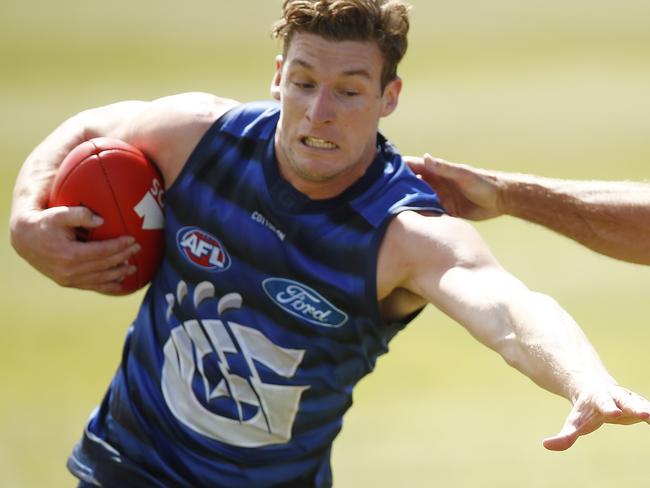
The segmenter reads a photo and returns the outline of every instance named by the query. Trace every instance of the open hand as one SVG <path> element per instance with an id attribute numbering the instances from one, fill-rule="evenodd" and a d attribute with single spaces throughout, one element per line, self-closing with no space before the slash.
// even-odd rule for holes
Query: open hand
<path id="1" fill-rule="evenodd" d="M 473 220 L 482 220 L 492 218 L 502 214 L 499 208 L 499 181 L 495 173 L 482 170 L 466 165 L 450 162 L 425 154 L 424 158 L 404 157 L 405 161 L 417 175 L 437 192 L 445 209 L 450 215 Z"/>
<path id="2" fill-rule="evenodd" d="M 554 436 L 544 439 L 543 444 L 545 448 L 555 451 L 562 451 L 571 447 L 580 436 L 591 433 L 606 423 L 628 425 L 643 422 L 650 424 L 650 402 L 636 393 L 616 385 L 607 385 L 586 390 L 581 393 L 575 403 L 560 432 Z"/>

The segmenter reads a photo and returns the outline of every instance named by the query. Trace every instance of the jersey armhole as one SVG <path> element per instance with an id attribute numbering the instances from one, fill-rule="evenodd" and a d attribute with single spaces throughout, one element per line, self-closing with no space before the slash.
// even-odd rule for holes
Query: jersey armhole
<path id="1" fill-rule="evenodd" d="M 235 105 L 227 110 L 216 119 L 208 128 L 202 136 L 179 172 L 171 186 L 166 191 L 166 196 L 168 197 L 172 196 L 179 183 L 194 164 L 197 159 L 205 152 L 204 147 L 206 147 L 213 138 L 214 134 L 219 132 L 234 110 L 238 109 L 241 105 Z"/>

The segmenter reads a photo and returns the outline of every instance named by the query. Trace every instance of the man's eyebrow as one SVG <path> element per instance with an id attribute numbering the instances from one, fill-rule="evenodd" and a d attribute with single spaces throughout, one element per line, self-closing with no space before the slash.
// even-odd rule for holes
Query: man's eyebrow
<path id="1" fill-rule="evenodd" d="M 372 78 L 369 72 L 366 69 L 360 68 L 358 69 L 347 70 L 340 73 L 344 76 L 359 76 L 371 80 Z M 315 69 L 310 63 L 299 58 L 294 58 L 291 62 L 291 64 L 296 64 L 305 69 L 312 71 Z"/>

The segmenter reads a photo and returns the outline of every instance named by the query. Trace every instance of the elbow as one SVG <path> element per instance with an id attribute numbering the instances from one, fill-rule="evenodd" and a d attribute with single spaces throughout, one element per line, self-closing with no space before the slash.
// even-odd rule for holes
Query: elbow
<path id="1" fill-rule="evenodd" d="M 18 255 L 24 258 L 26 257 L 27 239 L 28 228 L 32 219 L 32 212 L 28 209 L 20 209 L 20 210 L 13 208 L 9 222 L 9 241 L 11 246 Z"/>
<path id="2" fill-rule="evenodd" d="M 19 256 L 24 257 L 21 235 L 22 235 L 22 229 L 24 226 L 24 220 L 21 216 L 16 213 L 12 213 L 9 223 L 9 240 L 10 244 L 14 250 Z"/>
<path id="3" fill-rule="evenodd" d="M 12 215 L 9 222 L 9 240 L 10 244 L 17 253 L 18 250 L 16 246 L 17 244 L 17 240 L 16 231 L 18 223 L 17 224 L 17 219 Z"/>

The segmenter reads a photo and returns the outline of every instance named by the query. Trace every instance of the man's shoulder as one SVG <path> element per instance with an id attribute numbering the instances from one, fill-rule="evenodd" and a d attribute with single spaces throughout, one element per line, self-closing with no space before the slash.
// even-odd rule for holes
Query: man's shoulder
<path id="1" fill-rule="evenodd" d="M 408 210 L 399 213 L 391 219 L 383 236 L 377 263 L 377 278 L 378 296 L 382 300 L 394 294 L 396 290 L 406 289 L 406 285 L 419 269 L 428 265 L 428 261 L 432 256 L 439 237 L 428 228 L 430 224 L 426 217 L 427 214 L 412 210 Z M 431 218 L 445 218 L 432 216 Z"/>
<path id="2" fill-rule="evenodd" d="M 191 153 L 205 133 L 215 122 L 231 109 L 241 104 L 237 101 L 202 92 L 193 92 L 172 95 L 156 99 L 150 103 L 135 122 L 136 144 L 159 166 L 167 187 L 171 185 Z"/>
<path id="3" fill-rule="evenodd" d="M 275 129 L 280 112 L 280 107 L 278 103 L 274 101 L 256 101 L 241 104 L 231 107 L 220 119 L 218 125 L 218 130 L 240 137 L 258 138 L 267 139 Z"/>
<path id="4" fill-rule="evenodd" d="M 428 211 L 438 213 L 444 212 L 437 194 L 408 168 L 397 152 L 382 147 L 381 151 L 377 159 L 364 178 L 370 176 L 371 184 L 366 187 L 362 193 L 352 200 L 351 206 L 367 220 L 372 226 L 381 227 L 389 219 L 395 215 L 408 210 Z M 379 175 L 372 178 L 373 171 Z M 392 145 L 387 147 L 392 150 Z"/>
<path id="5" fill-rule="evenodd" d="M 203 92 L 187 92 L 161 97 L 150 102 L 143 114 L 153 126 L 162 128 L 169 127 L 175 129 L 188 125 L 212 123 L 225 113 L 242 103 L 235 100 Z"/>
<path id="6" fill-rule="evenodd" d="M 491 253 L 485 242 L 475 227 L 468 222 L 448 215 L 422 211 L 406 211 L 397 215 L 392 220 L 386 232 L 383 246 L 390 252 L 389 261 L 394 268 L 404 269 L 404 276 L 416 275 L 427 269 L 446 270 L 453 266 L 474 267 L 486 262 Z"/>
<path id="7" fill-rule="evenodd" d="M 462 246 L 463 241 L 478 234 L 472 224 L 464 220 L 427 209 L 408 209 L 396 215 L 392 220 L 387 230 L 386 237 L 391 237 L 402 244 L 402 251 L 410 247 L 418 248 L 418 242 L 431 241 L 426 247 L 442 245 L 452 247 Z"/>

